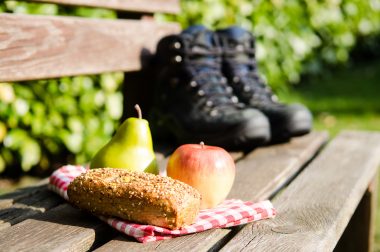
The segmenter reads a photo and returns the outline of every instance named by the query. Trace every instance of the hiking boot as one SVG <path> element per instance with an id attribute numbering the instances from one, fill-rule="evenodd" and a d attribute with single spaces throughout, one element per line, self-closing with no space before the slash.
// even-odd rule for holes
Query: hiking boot
<path id="1" fill-rule="evenodd" d="M 277 98 L 270 89 L 259 76 L 257 68 L 257 63 L 255 57 L 255 39 L 253 35 L 247 31 L 239 27 L 234 26 L 221 30 L 217 31 L 218 38 L 222 47 L 223 53 L 222 71 L 225 77 L 227 77 L 229 85 L 233 88 L 234 93 L 245 105 L 262 111 L 268 118 L 270 122 L 271 130 L 272 140 L 277 141 L 286 140 L 293 136 L 298 136 L 310 132 L 312 125 L 312 116 L 309 110 L 301 104 L 294 104 L 286 105 L 278 102 Z"/>
<path id="2" fill-rule="evenodd" d="M 261 144 L 268 141 L 270 137 L 269 121 L 261 112 L 255 109 L 246 109 L 233 94 L 232 88 L 227 85 L 227 79 L 221 75 L 221 49 L 215 34 L 202 26 L 192 26 L 177 35 L 172 35 L 162 38 L 158 44 L 153 66 L 157 72 L 156 77 L 156 97 L 151 114 L 151 120 L 152 130 L 155 137 L 163 137 L 173 135 L 178 143 L 198 143 L 203 140 L 206 144 L 220 146 L 226 148 L 243 148 Z"/>

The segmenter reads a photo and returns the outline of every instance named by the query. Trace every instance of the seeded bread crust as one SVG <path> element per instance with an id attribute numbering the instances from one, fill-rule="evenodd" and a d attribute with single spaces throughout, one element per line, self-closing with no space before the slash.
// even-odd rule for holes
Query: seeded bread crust
<path id="1" fill-rule="evenodd" d="M 92 169 L 77 177 L 70 184 L 68 188 L 68 194 L 70 202 L 80 208 L 91 212 L 98 215 L 113 216 L 128 220 L 134 222 L 159 226 L 171 229 L 176 229 L 194 223 L 199 212 L 201 196 L 197 190 L 186 184 L 168 177 L 164 177 L 142 172 L 132 172 L 122 169 L 108 168 Z"/>

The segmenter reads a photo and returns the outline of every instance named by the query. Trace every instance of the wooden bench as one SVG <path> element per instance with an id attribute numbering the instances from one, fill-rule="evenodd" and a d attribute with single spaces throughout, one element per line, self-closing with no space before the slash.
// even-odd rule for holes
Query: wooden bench
<path id="1" fill-rule="evenodd" d="M 270 198 L 279 212 L 276 218 L 232 228 L 217 229 L 164 241 L 142 244 L 117 232 L 101 221 L 73 207 L 47 189 L 47 179 L 35 186 L 21 189 L 0 197 L 0 251 L 138 251 L 156 250 L 165 251 L 280 251 L 370 251 L 374 232 L 373 220 L 376 208 L 377 172 L 380 162 L 380 133 L 374 132 L 345 131 L 326 144 L 329 136 L 324 132 L 313 132 L 302 137 L 294 138 L 289 142 L 255 149 L 247 153 L 239 152 L 231 153 L 237 163 L 237 176 L 229 197 L 255 201 Z M 141 68 L 141 59 L 153 52 L 155 44 L 159 38 L 167 34 L 179 31 L 178 24 L 158 24 L 149 17 L 156 12 L 179 12 L 178 1 L 166 0 L 121 0 L 117 1 L 89 0 L 40 0 L 56 3 L 110 8 L 125 11 L 121 16 L 135 19 L 109 21 L 67 17 L 56 17 L 0 14 L 0 81 L 14 81 L 98 73 L 117 70 L 128 72 L 127 77 L 134 81 L 140 75 L 136 72 Z M 171 148 L 161 151 L 157 155 L 161 168 L 165 167 Z"/>

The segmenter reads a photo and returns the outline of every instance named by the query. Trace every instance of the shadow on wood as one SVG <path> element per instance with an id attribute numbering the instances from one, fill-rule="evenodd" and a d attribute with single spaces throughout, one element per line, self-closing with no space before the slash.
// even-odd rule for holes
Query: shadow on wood
<path id="1" fill-rule="evenodd" d="M 373 248 L 375 221 L 377 199 L 378 175 L 376 175 L 360 202 L 355 212 L 338 243 L 334 251 L 350 252 L 359 251 L 373 251 Z"/>

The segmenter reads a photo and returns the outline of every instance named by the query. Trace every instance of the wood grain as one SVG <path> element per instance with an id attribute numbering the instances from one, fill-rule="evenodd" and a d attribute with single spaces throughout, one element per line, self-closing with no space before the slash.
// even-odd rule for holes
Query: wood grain
<path id="1" fill-rule="evenodd" d="M 234 185 L 228 197 L 256 201 L 267 199 L 274 193 L 287 183 L 303 166 L 307 161 L 311 159 L 327 140 L 328 136 L 327 132 L 313 132 L 305 136 L 297 138 L 293 138 L 289 143 L 274 145 L 256 149 L 238 163 L 236 177 Z"/>
<path id="2" fill-rule="evenodd" d="M 116 231 L 104 223 L 92 216 L 76 209 L 67 204 L 63 204 L 53 209 L 42 215 L 28 219 L 20 223 L 6 229 L 0 231 L 0 251 L 55 251 L 59 252 L 68 251 L 88 251 L 99 242 L 109 239 L 116 235 Z"/>
<path id="3" fill-rule="evenodd" d="M 7 207 L 0 210 L 0 230 L 7 228 L 18 223 L 41 213 L 43 213 L 55 207 L 64 202 L 64 200 L 47 189 L 47 185 L 39 187 L 40 190 L 37 190 L 33 193 L 29 194 L 25 194 L 24 196 L 17 199 L 12 199 L 13 202 Z"/>
<path id="4" fill-rule="evenodd" d="M 237 157 L 237 174 L 233 189 L 230 194 L 229 198 L 242 198 L 246 200 L 255 200 L 269 197 L 298 171 L 308 160 L 312 158 L 325 142 L 328 135 L 324 132 L 314 132 L 310 134 L 302 137 L 292 139 L 292 141 L 288 143 L 272 146 L 257 149 L 243 158 L 239 154 Z M 155 250 L 164 251 L 203 251 L 216 250 L 225 243 L 225 240 L 230 238 L 232 229 L 217 229 L 164 241 L 145 244 L 141 244 L 134 241 L 129 238 L 119 236 L 98 249 L 97 251 L 126 251 L 130 250 L 137 251 Z"/>
<path id="5" fill-rule="evenodd" d="M 273 202 L 278 212 L 277 218 L 247 225 L 221 250 L 223 251 L 332 251 L 343 232 L 366 190 L 370 182 L 374 177 L 380 163 L 380 134 L 364 132 L 343 132 L 330 143 L 321 154 L 316 157 L 310 164 Z"/>
<path id="6" fill-rule="evenodd" d="M 95 7 L 126 11 L 134 12 L 153 13 L 159 12 L 176 14 L 180 12 L 179 0 L 27 0 L 33 2 L 39 2 L 60 4 L 65 5 L 80 6 Z"/>
<path id="7" fill-rule="evenodd" d="M 6 194 L 0 195 L 0 210 L 10 207 L 13 204 L 19 200 L 29 197 L 34 196 L 32 195 L 37 194 L 45 189 L 48 182 L 48 180 L 47 179 L 43 179 L 39 184 L 32 186 L 21 188 L 18 189 L 12 192 Z"/>
<path id="8" fill-rule="evenodd" d="M 344 252 L 369 251 L 374 251 L 373 247 L 375 234 L 375 222 L 377 206 L 378 174 L 376 174 L 373 180 L 364 195 L 354 213 L 337 245 L 334 249 L 335 252 Z"/>
<path id="9" fill-rule="evenodd" d="M 67 17 L 57 17 L 5 14 L 0 14 L 0 82 L 28 80 L 85 74 L 93 74 L 112 71 L 132 71 L 139 70 L 144 62 L 154 51 L 158 40 L 166 35 L 178 32 L 180 28 L 178 24 L 170 23 L 159 23 L 147 20 L 103 20 Z"/>
<path id="10" fill-rule="evenodd" d="M 195 251 L 199 252 L 203 251 L 207 251 L 212 248 L 217 241 L 221 240 L 230 233 L 230 229 L 219 229 L 217 233 L 215 230 L 209 230 L 201 233 L 179 237 L 161 242 L 151 242 L 143 244 L 137 242 L 132 238 L 121 235 L 118 236 L 99 248 L 94 251 L 98 252 L 106 252 L 110 251 L 114 252 L 133 251 L 151 251 L 155 250 L 160 251 Z"/>

